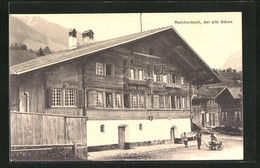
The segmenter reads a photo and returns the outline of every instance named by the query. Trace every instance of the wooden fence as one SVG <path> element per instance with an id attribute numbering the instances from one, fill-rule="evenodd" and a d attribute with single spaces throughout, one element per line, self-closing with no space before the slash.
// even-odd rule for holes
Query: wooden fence
<path id="1" fill-rule="evenodd" d="M 86 136 L 86 117 L 68 116 L 54 115 L 50 114 L 36 113 L 10 112 L 10 123 L 11 143 L 11 147 L 18 146 L 35 146 L 54 145 L 52 146 L 59 145 L 63 145 L 77 143 L 77 144 L 86 145 L 87 141 Z"/>

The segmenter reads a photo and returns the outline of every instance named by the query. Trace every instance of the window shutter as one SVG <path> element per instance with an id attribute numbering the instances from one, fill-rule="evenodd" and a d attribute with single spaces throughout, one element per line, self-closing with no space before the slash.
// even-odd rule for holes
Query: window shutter
<path id="1" fill-rule="evenodd" d="M 77 93 L 77 97 L 76 104 L 77 102 L 77 107 L 82 107 L 83 105 L 83 90 L 78 90 Z"/>
<path id="2" fill-rule="evenodd" d="M 158 109 L 159 109 L 159 95 L 153 95 L 153 108 Z"/>
<path id="3" fill-rule="evenodd" d="M 47 88 L 46 93 L 46 107 L 48 107 L 46 108 L 51 107 L 52 103 L 52 88 Z"/>
<path id="4" fill-rule="evenodd" d="M 93 108 L 97 107 L 96 106 L 96 95 L 97 97 L 96 93 L 97 95 L 96 91 L 88 91 L 88 107 Z"/>

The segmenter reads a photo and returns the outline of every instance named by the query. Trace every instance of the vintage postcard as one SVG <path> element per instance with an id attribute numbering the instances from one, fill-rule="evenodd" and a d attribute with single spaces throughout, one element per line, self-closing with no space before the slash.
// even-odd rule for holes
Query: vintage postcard
<path id="1" fill-rule="evenodd" d="M 242 39 L 242 12 L 194 12 L 192 13 L 133 13 L 71 14 L 9 14 L 10 107 L 10 158 L 11 162 L 22 161 L 130 161 L 173 160 L 244 160 L 243 126 Z"/>

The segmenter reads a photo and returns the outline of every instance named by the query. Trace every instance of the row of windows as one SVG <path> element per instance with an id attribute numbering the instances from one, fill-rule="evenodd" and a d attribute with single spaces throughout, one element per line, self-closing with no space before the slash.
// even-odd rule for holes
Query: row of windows
<path id="1" fill-rule="evenodd" d="M 242 121 L 242 115 L 241 111 L 235 111 L 234 114 L 234 121 L 238 121 L 236 122 Z M 228 112 L 223 112 L 222 111 L 221 116 L 222 121 L 228 121 Z"/>
<path id="2" fill-rule="evenodd" d="M 137 71 L 138 73 L 136 74 L 138 74 L 136 79 L 136 76 L 135 69 L 131 68 L 130 71 L 130 79 L 133 79 L 144 80 L 143 75 L 143 70 L 138 69 Z"/>
<path id="3" fill-rule="evenodd" d="M 236 111 L 234 112 L 235 120 L 236 121 L 242 121 L 242 115 L 241 111 Z"/>
<path id="4" fill-rule="evenodd" d="M 143 94 L 123 94 L 115 93 L 114 95 L 111 93 L 97 92 L 96 95 L 96 107 L 101 108 L 105 107 L 108 108 L 123 108 L 122 101 L 124 101 L 124 107 L 127 108 L 145 108 L 145 95 Z M 159 104 L 159 108 L 162 109 L 184 109 L 188 107 L 187 102 L 187 97 L 175 96 L 153 95 L 151 101 L 152 107 L 154 108 L 157 106 L 154 104 Z M 75 89 L 52 89 L 51 92 L 51 106 L 75 106 L 76 104 L 76 93 Z M 105 96 L 105 99 L 102 97 Z M 123 95 L 123 100 L 122 98 Z M 160 98 L 155 98 L 158 97 Z"/>
<path id="5" fill-rule="evenodd" d="M 154 74 L 154 81 L 158 82 L 171 83 L 177 83 L 176 77 L 177 79 L 176 75 L 172 74 Z M 184 77 L 181 77 L 180 80 L 180 84 L 184 84 L 185 82 Z"/>
<path id="6" fill-rule="evenodd" d="M 114 94 L 114 99 L 112 93 L 108 93 L 98 92 L 96 94 L 96 107 L 100 107 L 113 108 L 113 100 L 115 103 L 114 108 L 122 108 L 122 99 L 124 102 L 124 107 L 127 108 L 145 108 L 145 95 L 143 94 L 130 94 L 132 95 L 127 94 L 123 94 L 123 100 L 122 98 L 122 94 Z M 171 109 L 169 108 L 178 109 L 184 109 L 188 108 L 187 101 L 187 97 L 175 96 L 169 96 L 157 95 L 159 97 L 158 101 L 160 110 L 161 109 Z M 156 96 L 155 94 L 151 101 L 153 109 L 154 108 L 157 100 L 155 97 Z M 102 101 L 104 101 L 103 97 L 105 94 L 105 102 Z"/>
<path id="7" fill-rule="evenodd" d="M 103 133 L 105 132 L 105 125 L 103 124 L 101 125 L 100 126 L 100 132 Z M 141 122 L 139 125 L 139 130 L 142 131 L 143 129 L 143 124 Z"/>
<path id="8" fill-rule="evenodd" d="M 113 72 L 112 65 L 108 64 L 98 63 L 96 63 L 96 74 L 99 75 L 112 76 Z M 176 75 L 172 74 L 154 74 L 154 81 L 158 82 L 171 83 L 176 83 Z M 137 69 L 130 68 L 130 79 L 144 80 L 144 71 L 140 69 L 136 70 Z M 180 82 L 182 84 L 184 84 L 185 83 L 184 78 L 185 77 L 181 77 Z M 105 68 L 105 72 L 104 70 Z M 135 75 L 137 74 L 137 76 Z M 137 70 L 137 73 L 136 72 Z"/>

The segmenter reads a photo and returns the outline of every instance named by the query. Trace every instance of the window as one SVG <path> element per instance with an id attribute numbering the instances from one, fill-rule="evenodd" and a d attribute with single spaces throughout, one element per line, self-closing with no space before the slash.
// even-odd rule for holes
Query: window
<path id="1" fill-rule="evenodd" d="M 67 90 L 66 88 L 65 93 L 65 106 L 74 106 L 75 104 L 75 90 L 70 89 L 72 90 Z"/>
<path id="2" fill-rule="evenodd" d="M 163 75 L 163 81 L 164 83 L 168 83 L 168 77 L 167 76 L 169 75 Z"/>
<path id="3" fill-rule="evenodd" d="M 238 115 L 237 117 L 238 113 L 236 110 L 234 113 L 235 121 L 238 121 Z"/>
<path id="4" fill-rule="evenodd" d="M 104 74 L 103 71 L 103 63 L 96 63 L 96 74 L 99 75 L 103 75 Z"/>
<path id="5" fill-rule="evenodd" d="M 171 96 L 171 104 L 173 109 L 175 109 L 176 108 L 175 97 L 176 96 Z"/>
<path id="6" fill-rule="evenodd" d="M 181 84 L 184 84 L 184 77 L 181 77 Z"/>
<path id="7" fill-rule="evenodd" d="M 165 96 L 165 107 L 166 109 L 170 109 L 170 100 L 169 96 Z"/>
<path id="8" fill-rule="evenodd" d="M 131 68 L 130 71 L 130 79 L 135 79 L 135 70 Z"/>
<path id="9" fill-rule="evenodd" d="M 144 108 L 144 95 L 139 95 L 139 100 L 138 98 L 139 102 L 139 108 Z"/>
<path id="10" fill-rule="evenodd" d="M 209 122 L 209 113 L 207 113 L 206 116 L 206 122 Z"/>
<path id="11" fill-rule="evenodd" d="M 185 109 L 186 103 L 186 98 L 184 97 L 182 97 L 182 101 L 181 106 L 182 109 Z"/>
<path id="12" fill-rule="evenodd" d="M 121 94 L 115 94 L 115 108 L 121 108 Z"/>
<path id="13" fill-rule="evenodd" d="M 236 122 L 241 121 L 241 111 L 236 111 L 234 112 L 235 120 L 236 121 L 238 121 Z"/>
<path id="14" fill-rule="evenodd" d="M 74 89 L 51 89 L 51 106 L 75 106 L 76 104 L 76 90 Z"/>
<path id="15" fill-rule="evenodd" d="M 106 64 L 106 76 L 112 76 L 112 65 Z"/>
<path id="16" fill-rule="evenodd" d="M 137 95 L 131 95 L 131 107 L 133 108 L 137 108 Z"/>
<path id="17" fill-rule="evenodd" d="M 159 108 L 164 108 L 164 103 L 163 96 L 161 95 L 159 95 Z"/>
<path id="18" fill-rule="evenodd" d="M 215 100 L 209 100 L 209 104 L 208 102 L 209 105 L 214 105 L 215 104 Z"/>
<path id="19" fill-rule="evenodd" d="M 238 111 L 239 115 L 238 113 L 239 121 L 242 121 L 242 115 L 241 111 Z"/>
<path id="20" fill-rule="evenodd" d="M 139 130 L 143 130 L 143 126 L 140 122 L 139 126 Z"/>
<path id="21" fill-rule="evenodd" d="M 179 104 L 181 104 L 180 99 L 180 97 L 177 97 L 177 109 L 180 109 L 181 105 Z"/>
<path id="22" fill-rule="evenodd" d="M 62 105 L 61 100 L 61 89 L 52 89 L 51 92 L 51 105 L 54 106 L 61 106 Z"/>
<path id="23" fill-rule="evenodd" d="M 103 133 L 105 132 L 105 126 L 102 124 L 100 127 L 100 132 Z"/>
<path id="24" fill-rule="evenodd" d="M 169 82 L 172 83 L 176 83 L 176 76 L 173 74 L 168 75 L 170 76 Z"/>
<path id="25" fill-rule="evenodd" d="M 108 108 L 112 108 L 112 93 L 106 93 L 106 107 Z"/>
<path id="26" fill-rule="evenodd" d="M 143 70 L 138 70 L 138 78 L 139 80 L 143 80 Z"/>
<path id="27" fill-rule="evenodd" d="M 227 116 L 227 112 L 223 112 L 221 113 L 222 117 L 222 121 L 227 121 L 228 120 Z"/>
<path id="28" fill-rule="evenodd" d="M 129 94 L 124 94 L 124 107 L 126 108 L 130 108 L 130 98 Z"/>
<path id="29" fill-rule="evenodd" d="M 225 112 L 225 120 L 228 121 L 228 114 L 229 113 Z"/>
<path id="30" fill-rule="evenodd" d="M 160 80 L 160 75 L 156 74 L 154 74 L 154 81 L 159 82 Z"/>
<path id="31" fill-rule="evenodd" d="M 221 113 L 222 119 L 222 121 L 227 121 L 227 112 L 223 112 Z"/>
<path id="32" fill-rule="evenodd" d="M 97 92 L 96 99 L 96 107 L 103 107 L 103 93 L 99 92 L 101 93 Z"/>

